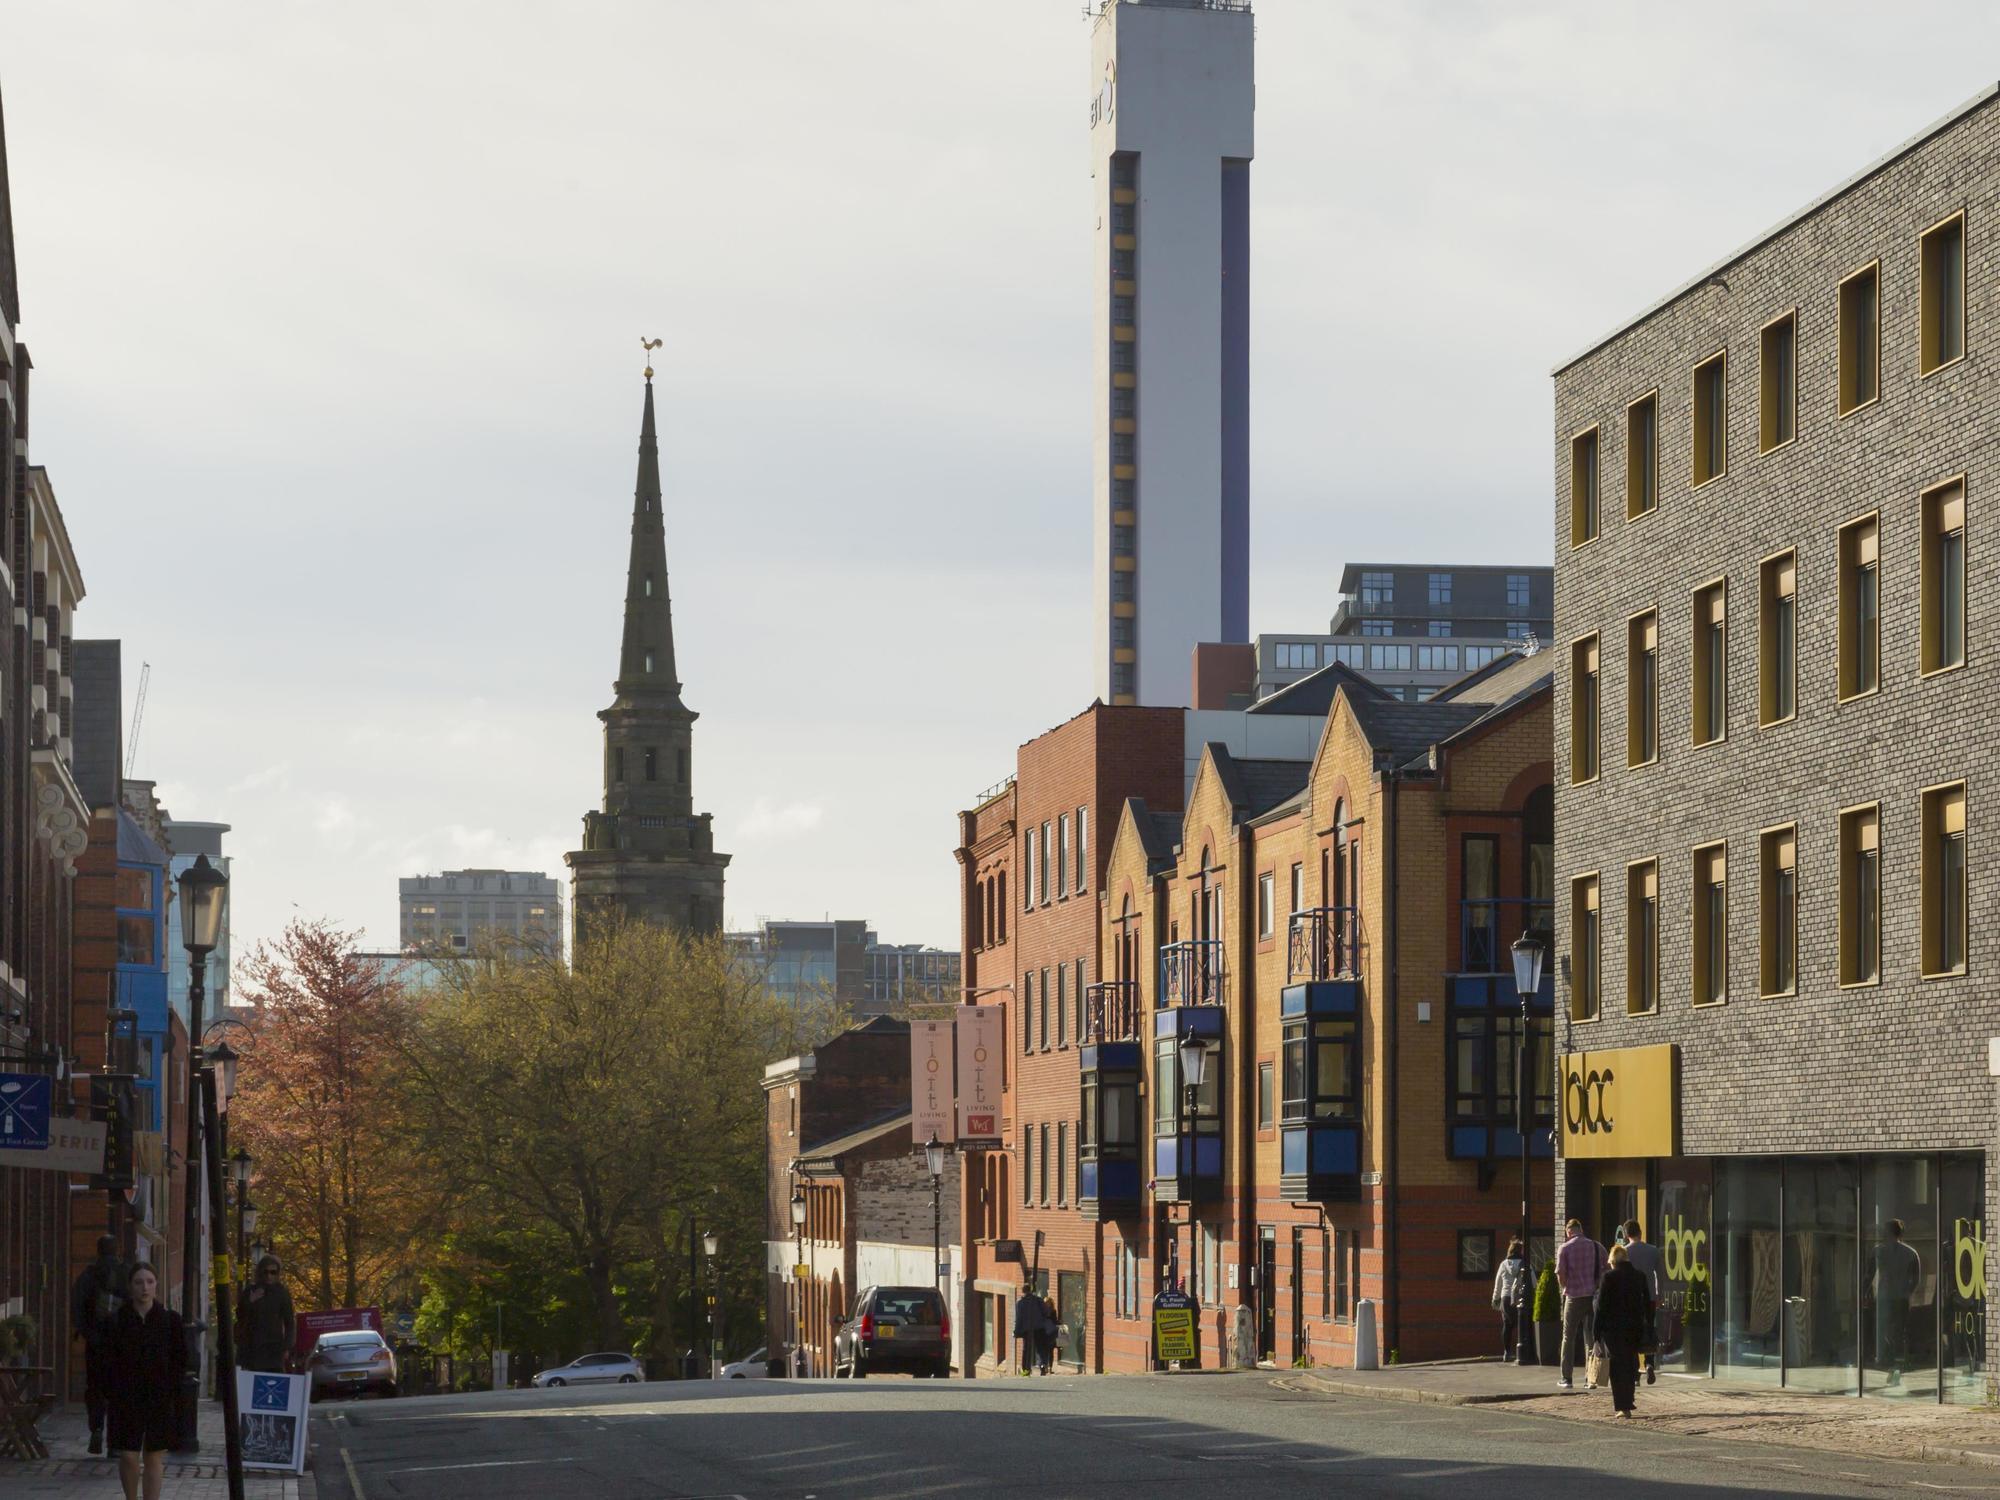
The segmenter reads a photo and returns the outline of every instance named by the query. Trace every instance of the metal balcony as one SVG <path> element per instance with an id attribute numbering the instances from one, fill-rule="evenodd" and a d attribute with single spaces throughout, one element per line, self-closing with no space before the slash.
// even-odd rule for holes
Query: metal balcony
<path id="1" fill-rule="evenodd" d="M 1159 981 L 1157 1003 L 1159 1008 L 1224 1004 L 1226 992 L 1224 945 L 1219 939 L 1184 941 L 1163 946 L 1159 954 Z"/>
<path id="2" fill-rule="evenodd" d="M 1290 922 L 1288 948 L 1288 982 L 1306 982 L 1358 977 L 1360 962 L 1360 934 L 1358 910 L 1352 907 L 1316 907 L 1294 913 Z"/>
<path id="3" fill-rule="evenodd" d="M 1135 981 L 1107 981 L 1087 986 L 1085 993 L 1085 1045 L 1137 1042 L 1144 1037 L 1141 1021 L 1139 987 Z"/>

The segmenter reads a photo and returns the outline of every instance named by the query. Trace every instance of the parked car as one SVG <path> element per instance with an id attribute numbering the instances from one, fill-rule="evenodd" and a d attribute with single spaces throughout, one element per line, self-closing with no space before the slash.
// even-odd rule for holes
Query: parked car
<path id="1" fill-rule="evenodd" d="M 615 1353 L 595 1353 L 582 1356 L 568 1364 L 540 1372 L 533 1377 L 533 1386 L 545 1388 L 559 1388 L 571 1385 L 602 1383 L 636 1383 L 646 1379 L 643 1367 L 631 1355 Z"/>
<path id="2" fill-rule="evenodd" d="M 942 1378 L 950 1375 L 950 1326 L 943 1299 L 935 1288 L 918 1286 L 864 1287 L 857 1297 L 852 1316 L 836 1330 L 834 1353 L 835 1377 L 863 1378 L 872 1371 L 904 1368 L 918 1375 Z"/>
<path id="3" fill-rule="evenodd" d="M 373 1389 L 393 1398 L 398 1392 L 398 1372 L 395 1354 L 380 1333 L 370 1329 L 327 1332 L 319 1336 L 306 1362 L 312 1402 L 333 1394 L 359 1394 Z"/>
<path id="4" fill-rule="evenodd" d="M 765 1378 L 769 1372 L 769 1359 L 767 1348 L 758 1348 L 740 1360 L 724 1364 L 719 1373 L 722 1379 Z"/>

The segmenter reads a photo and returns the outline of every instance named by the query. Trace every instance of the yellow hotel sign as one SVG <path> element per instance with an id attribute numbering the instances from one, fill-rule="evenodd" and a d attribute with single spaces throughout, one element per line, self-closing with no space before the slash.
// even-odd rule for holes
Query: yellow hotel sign
<path id="1" fill-rule="evenodd" d="M 1678 1052 L 1674 1043 L 1653 1046 L 1566 1054 L 1561 1059 L 1560 1095 L 1561 1153 L 1565 1158 L 1625 1158 L 1666 1157 L 1678 1154 Z"/>

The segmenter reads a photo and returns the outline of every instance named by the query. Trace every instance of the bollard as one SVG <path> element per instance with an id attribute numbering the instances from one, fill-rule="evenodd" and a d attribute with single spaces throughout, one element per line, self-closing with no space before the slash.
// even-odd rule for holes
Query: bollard
<path id="1" fill-rule="evenodd" d="M 1376 1316 L 1377 1304 L 1374 1299 L 1361 1298 L 1356 1305 L 1353 1329 L 1354 1370 L 1375 1370 L 1380 1368 Z"/>

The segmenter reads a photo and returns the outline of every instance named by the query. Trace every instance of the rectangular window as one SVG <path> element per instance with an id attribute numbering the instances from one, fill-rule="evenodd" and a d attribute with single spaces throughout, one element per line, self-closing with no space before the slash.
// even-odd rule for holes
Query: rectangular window
<path id="1" fill-rule="evenodd" d="M 1696 1005 L 1723 1003 L 1727 999 L 1728 960 L 1726 844 L 1716 844 L 1695 850 L 1692 948 L 1693 996 Z"/>
<path id="2" fill-rule="evenodd" d="M 1022 1185 L 1022 1203 L 1031 1206 L 1034 1200 L 1035 1138 L 1034 1125 L 1024 1124 L 1022 1128 L 1022 1147 L 1023 1167 L 1021 1175 Z"/>
<path id="3" fill-rule="evenodd" d="M 1494 1231 L 1481 1229 L 1461 1229 L 1457 1232 L 1458 1254 L 1458 1274 L 1460 1278 L 1485 1282 L 1494 1276 L 1493 1260 L 1494 1242 Z"/>
<path id="4" fill-rule="evenodd" d="M 1453 581 L 1452 574 L 1445 572 L 1433 572 L 1428 575 L 1428 602 L 1431 607 L 1448 606 L 1452 604 Z"/>
<path id="5" fill-rule="evenodd" d="M 1571 720 L 1572 783 L 1581 784 L 1594 780 L 1599 775 L 1599 637 L 1592 635 L 1575 642 L 1571 655 L 1571 679 L 1572 685 Z"/>
<path id="6" fill-rule="evenodd" d="M 1506 576 L 1506 604 L 1509 611 L 1515 613 L 1525 613 L 1530 607 L 1530 575 L 1509 572 Z"/>
<path id="7" fill-rule="evenodd" d="M 1934 227 L 1921 238 L 1921 313 L 1920 372 L 1926 374 L 1961 357 L 1965 351 L 1964 251 L 1964 215 L 1960 213 Z"/>
<path id="8" fill-rule="evenodd" d="M 1019 1001 L 1021 1019 L 1020 1032 L 1020 1045 L 1023 1052 L 1030 1050 L 1032 1045 L 1032 1027 L 1034 994 L 1032 970 L 1022 974 L 1023 991 Z"/>
<path id="9" fill-rule="evenodd" d="M 1598 430 L 1594 427 L 1572 438 L 1571 495 L 1571 541 L 1573 547 L 1586 544 L 1598 537 L 1600 519 L 1599 496 Z"/>
<path id="10" fill-rule="evenodd" d="M 1051 822 L 1043 821 L 1040 831 L 1040 843 L 1037 855 L 1037 870 L 1038 876 L 1037 899 L 1041 904 L 1049 903 L 1051 886 L 1050 871 L 1050 858 L 1053 846 L 1053 831 Z"/>
<path id="11" fill-rule="evenodd" d="M 1050 1151 L 1049 1124 L 1044 1123 L 1039 1126 L 1039 1140 L 1038 1147 L 1040 1176 L 1038 1202 L 1046 1208 L 1050 1200 L 1050 1182 L 1052 1161 Z"/>
<path id="12" fill-rule="evenodd" d="M 1072 992 L 1075 998 L 1073 1017 L 1074 1040 L 1080 1045 L 1084 1040 L 1086 1027 L 1086 1008 L 1084 999 L 1086 987 L 1085 962 L 1082 958 L 1074 961 L 1074 976 Z"/>
<path id="13" fill-rule="evenodd" d="M 1088 839 L 1086 807 L 1078 807 L 1074 814 L 1074 890 L 1080 894 L 1088 889 Z"/>
<path id="14" fill-rule="evenodd" d="M 1573 967 L 1572 994 L 1572 1019 L 1578 1021 L 1596 1020 L 1600 1012 L 1599 897 L 1599 879 L 1593 874 L 1575 878 L 1571 884 L 1571 908 Z"/>
<path id="15" fill-rule="evenodd" d="M 1796 553 L 1787 552 L 1765 560 L 1760 569 L 1760 609 L 1759 724 L 1772 725 L 1791 719 L 1796 713 L 1797 668 Z"/>
<path id="16" fill-rule="evenodd" d="M 1069 1036 L 1067 978 L 1065 966 L 1059 965 L 1054 969 L 1055 991 L 1055 1020 L 1053 1028 L 1056 1044 L 1060 1046 L 1066 1042 Z M 1078 1000 L 1080 1006 L 1082 997 L 1079 993 Z"/>
<path id="17" fill-rule="evenodd" d="M 1257 1114 L 1258 1128 L 1264 1130 L 1274 1128 L 1275 1064 L 1267 1061 L 1258 1063 L 1257 1082 Z"/>
<path id="18" fill-rule="evenodd" d="M 1359 1268 L 1359 1232 L 1355 1229 L 1338 1229 L 1334 1231 L 1333 1295 L 1334 1299 L 1333 1316 L 1336 1322 L 1345 1322 L 1351 1319 L 1358 1296 Z"/>
<path id="19" fill-rule="evenodd" d="M 1839 605 L 1839 696 L 1843 699 L 1874 693 L 1880 686 L 1880 609 L 1879 516 L 1872 514 L 1848 523 L 1839 533 L 1840 596 Z"/>
<path id="20" fill-rule="evenodd" d="M 1923 974 L 1929 978 L 1965 973 L 1967 960 L 1967 922 L 1966 787 L 1961 782 L 1925 790 L 1922 795 Z"/>
<path id="21" fill-rule="evenodd" d="M 1627 692 L 1628 767 L 1652 763 L 1658 756 L 1658 620 L 1656 611 L 1647 611 L 1632 618 L 1628 623 L 1628 669 Z"/>
<path id="22" fill-rule="evenodd" d="M 1650 393 L 1631 404 L 1627 410 L 1627 517 L 1632 520 L 1652 512 L 1657 506 L 1657 395 Z"/>
<path id="23" fill-rule="evenodd" d="M 1043 968 L 1040 973 L 1040 1006 L 1038 1012 L 1038 1044 L 1041 1049 L 1046 1050 L 1050 1044 L 1050 1035 L 1051 985 L 1049 968 Z"/>
<path id="24" fill-rule="evenodd" d="M 1695 592 L 1693 610 L 1693 697 L 1692 710 L 1693 740 L 1698 746 L 1727 738 L 1727 631 L 1726 580 L 1719 580 Z"/>
<path id="25" fill-rule="evenodd" d="M 1036 837 L 1034 829 L 1028 829 L 1023 835 L 1023 868 L 1024 878 L 1022 882 L 1024 898 L 1024 910 L 1032 911 L 1035 901 L 1034 891 L 1035 875 L 1035 847 Z"/>
<path id="26" fill-rule="evenodd" d="M 1879 325 L 1878 264 L 1872 263 L 1846 278 L 1838 288 L 1839 352 L 1838 385 L 1838 409 L 1841 416 L 1875 400 L 1879 394 Z"/>
<path id="27" fill-rule="evenodd" d="M 1275 933 L 1275 871 L 1260 872 L 1258 879 L 1257 907 L 1258 935 L 1260 939 L 1270 939 Z"/>
<path id="28" fill-rule="evenodd" d="M 1627 871 L 1628 922 L 1627 927 L 1627 1012 L 1632 1015 L 1653 1014 L 1658 1006 L 1659 900 L 1657 861 L 1648 860 L 1630 865 Z"/>
<path id="29" fill-rule="evenodd" d="M 1840 980 L 1843 985 L 1874 984 L 1880 979 L 1880 881 L 1879 806 L 1870 805 L 1846 809 L 1840 815 Z"/>
<path id="30" fill-rule="evenodd" d="M 1796 994 L 1796 826 L 1768 830 L 1760 836 L 1760 956 L 1760 993 L 1766 997 Z"/>
<path id="31" fill-rule="evenodd" d="M 1922 555 L 1922 671 L 1937 672 L 1964 665 L 1966 638 L 1965 604 L 1966 590 L 1965 500 L 1963 482 L 1956 480 L 1927 492 L 1922 499 L 1923 550 Z"/>
<path id="32" fill-rule="evenodd" d="M 1055 1199 L 1058 1205 L 1066 1205 L 1068 1201 L 1068 1177 L 1069 1143 L 1067 1122 L 1058 1122 L 1056 1129 L 1056 1182 Z"/>
<path id="33" fill-rule="evenodd" d="M 1723 476 L 1727 468 L 1726 352 L 1719 352 L 1695 368 L 1693 379 L 1693 435 L 1692 480 L 1696 487 Z"/>
<path id="34" fill-rule="evenodd" d="M 1449 638 L 1452 634 L 1452 621 L 1445 619 L 1432 619 L 1427 622 L 1427 633 L 1430 638 Z"/>
<path id="35" fill-rule="evenodd" d="M 1065 812 L 1056 822 L 1056 849 L 1054 862 L 1055 882 L 1055 894 L 1060 899 L 1066 899 L 1068 892 L 1068 876 L 1070 865 L 1069 830 L 1069 816 Z"/>
<path id="36" fill-rule="evenodd" d="M 1787 312 L 1766 325 L 1762 331 L 1760 370 L 1760 452 L 1768 452 L 1791 441 L 1796 435 L 1796 312 Z"/>
<path id="37" fill-rule="evenodd" d="M 1385 612 L 1393 607 L 1393 574 L 1386 571 L 1367 571 L 1361 575 L 1361 607 L 1364 612 Z"/>

